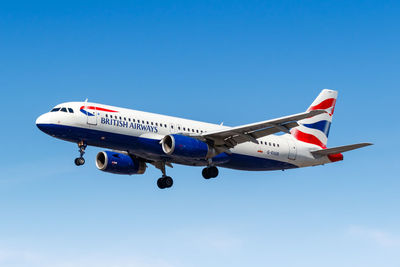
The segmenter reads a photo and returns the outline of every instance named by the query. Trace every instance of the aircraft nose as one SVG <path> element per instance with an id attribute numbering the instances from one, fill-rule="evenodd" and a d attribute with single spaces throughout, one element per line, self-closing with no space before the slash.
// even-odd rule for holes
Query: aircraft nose
<path id="1" fill-rule="evenodd" d="M 36 125 L 44 124 L 45 122 L 45 115 L 47 114 L 43 114 L 39 116 L 36 120 Z"/>
<path id="2" fill-rule="evenodd" d="M 48 128 L 50 123 L 47 112 L 44 114 L 40 115 L 36 120 L 36 126 L 42 131 L 46 133 L 48 132 Z"/>

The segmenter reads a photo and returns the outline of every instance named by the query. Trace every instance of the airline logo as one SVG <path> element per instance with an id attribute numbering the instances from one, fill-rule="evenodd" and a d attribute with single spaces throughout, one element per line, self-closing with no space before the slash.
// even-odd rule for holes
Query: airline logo
<path id="1" fill-rule="evenodd" d="M 291 130 L 291 133 L 297 140 L 312 144 L 318 145 L 322 148 L 326 148 L 328 137 L 333 115 L 336 102 L 336 94 L 333 99 L 330 95 L 328 98 L 326 94 L 322 93 L 313 103 L 308 109 L 308 111 L 315 110 L 324 110 L 328 113 L 318 115 L 312 118 L 306 119 L 298 122 L 300 126 L 295 128 Z"/>
<path id="2" fill-rule="evenodd" d="M 100 122 L 103 124 L 119 127 L 138 130 L 151 132 L 156 133 L 158 132 L 158 127 L 156 126 L 154 126 L 142 124 L 138 121 L 137 123 L 135 122 L 131 122 L 125 121 L 109 118 L 101 118 Z"/>
<path id="3" fill-rule="evenodd" d="M 316 105 L 311 106 L 308 110 L 310 111 L 313 110 L 319 110 L 323 109 L 324 110 L 328 113 L 329 117 L 329 118 L 315 122 L 307 124 L 301 124 L 304 126 L 312 129 L 316 129 L 324 133 L 324 134 L 327 138 L 329 136 L 329 132 L 332 120 L 332 114 L 333 116 L 336 101 L 337 100 L 333 98 L 329 98 Z"/>
<path id="4" fill-rule="evenodd" d="M 95 114 L 91 112 L 87 111 L 88 110 L 101 111 L 108 112 L 117 113 L 118 111 L 107 109 L 99 107 L 91 106 L 82 106 L 81 108 L 80 106 L 80 111 L 84 114 L 88 116 L 95 116 Z"/>

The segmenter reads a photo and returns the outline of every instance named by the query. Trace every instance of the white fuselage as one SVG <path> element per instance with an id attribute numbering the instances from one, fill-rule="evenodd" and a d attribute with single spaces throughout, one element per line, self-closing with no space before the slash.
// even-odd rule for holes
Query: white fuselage
<path id="1" fill-rule="evenodd" d="M 222 129 L 227 129 L 231 127 L 180 118 L 122 108 L 95 103 L 77 102 L 69 102 L 58 105 L 53 109 L 61 109 L 51 112 L 45 113 L 38 118 L 36 123 L 41 130 L 54 137 L 73 142 L 83 141 L 89 145 L 124 151 L 148 161 L 158 161 L 163 160 L 172 163 L 199 166 L 206 166 L 210 162 L 206 160 L 192 160 L 168 157 L 163 153 L 159 142 L 165 136 L 171 134 L 197 135 Z M 325 164 L 331 161 L 326 157 L 315 158 L 309 151 L 321 149 L 318 146 L 298 141 L 289 134 L 282 135 L 269 135 L 256 140 L 260 143 L 246 142 L 238 145 L 225 152 L 223 157 L 215 157 L 215 164 L 222 167 L 247 170 L 276 170 Z"/>

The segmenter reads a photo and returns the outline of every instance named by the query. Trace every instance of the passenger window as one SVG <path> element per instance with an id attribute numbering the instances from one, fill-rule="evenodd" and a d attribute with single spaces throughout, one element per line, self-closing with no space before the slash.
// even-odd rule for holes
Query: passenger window
<path id="1" fill-rule="evenodd" d="M 146 121 L 147 124 L 149 124 L 149 121 Z"/>
<path id="2" fill-rule="evenodd" d="M 151 122 L 151 125 L 153 125 L 153 122 Z"/>
<path id="3" fill-rule="evenodd" d="M 269 146 L 271 146 L 271 143 L 269 141 Z"/>
<path id="4" fill-rule="evenodd" d="M 260 141 L 260 144 L 263 144 L 263 141 Z"/>
<path id="5" fill-rule="evenodd" d="M 196 130 L 197 133 L 199 133 L 199 130 Z"/>
<path id="6" fill-rule="evenodd" d="M 131 118 L 128 118 L 128 121 L 131 122 Z"/>
<path id="7" fill-rule="evenodd" d="M 133 122 L 135 122 L 135 119 L 132 119 Z"/>
<path id="8" fill-rule="evenodd" d="M 183 127 L 183 130 L 186 131 L 186 129 L 187 128 Z"/>
<path id="9" fill-rule="evenodd" d="M 145 124 L 144 120 L 142 120 L 142 124 Z"/>
<path id="10" fill-rule="evenodd" d="M 156 126 L 158 126 L 158 123 L 155 123 Z"/>
<path id="11" fill-rule="evenodd" d="M 62 107 L 60 111 L 65 112 L 67 112 L 67 110 L 64 106 L 63 109 Z"/>
<path id="12" fill-rule="evenodd" d="M 167 128 L 167 126 L 168 125 L 164 124 L 165 128 Z"/>
<path id="13" fill-rule="evenodd" d="M 126 121 L 126 117 L 124 117 L 125 122 Z"/>
<path id="14" fill-rule="evenodd" d="M 275 147 L 275 143 L 273 143 L 274 148 Z"/>
<path id="15" fill-rule="evenodd" d="M 277 144 L 277 147 L 279 147 L 279 144 Z"/>
<path id="16" fill-rule="evenodd" d="M 105 117 L 108 118 L 108 114 L 105 114 Z"/>
<path id="17" fill-rule="evenodd" d="M 52 112 L 56 112 L 60 110 L 60 108 L 54 108 L 50 111 Z"/>
<path id="18" fill-rule="evenodd" d="M 193 130 L 192 128 L 192 132 L 195 132 L 194 128 Z"/>

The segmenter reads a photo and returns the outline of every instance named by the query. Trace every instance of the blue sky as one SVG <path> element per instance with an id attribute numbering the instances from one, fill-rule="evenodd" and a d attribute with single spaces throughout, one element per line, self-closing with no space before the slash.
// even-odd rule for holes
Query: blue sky
<path id="1" fill-rule="evenodd" d="M 0 86 L 2 94 L 2 143 L 0 185 L 0 266 L 54 267 L 87 266 L 261 266 L 400 266 L 400 231 L 399 130 L 398 120 L 399 78 L 400 4 L 396 1 L 57 1 L 11 1 L 0 3 Z M 367 141 L 374 142 L 374 146 L 347 153 L 343 162 L 322 166 L 282 172 L 246 172 L 221 169 L 219 178 L 206 181 L 201 176 L 201 169 L 175 165 L 168 173 L 176 180 L 173 188 L 161 191 L 155 186 L 160 171 L 151 168 L 142 176 L 120 176 L 99 172 L 94 165 L 94 157 L 100 149 L 89 147 L 86 156 L 87 164 L 78 168 L 72 163 L 78 152 L 76 145 L 53 139 L 39 131 L 34 124 L 36 118 L 60 102 L 88 99 L 97 102 L 229 125 L 239 125 L 304 111 L 322 88 L 337 89 L 339 94 L 328 147 Z"/>

